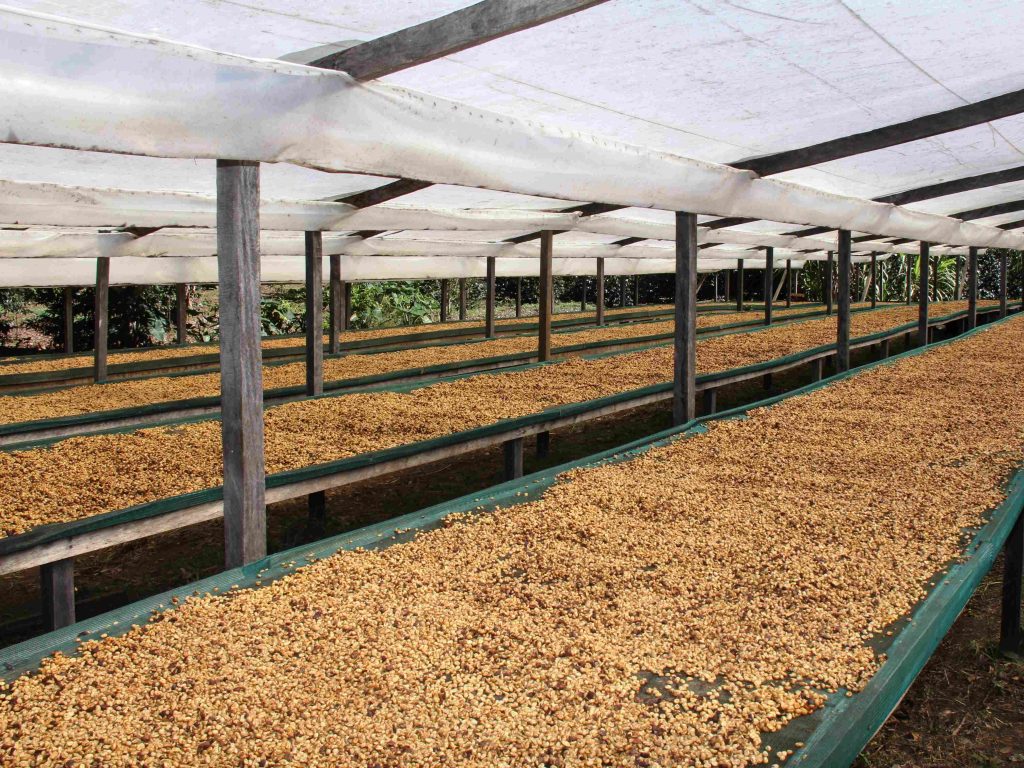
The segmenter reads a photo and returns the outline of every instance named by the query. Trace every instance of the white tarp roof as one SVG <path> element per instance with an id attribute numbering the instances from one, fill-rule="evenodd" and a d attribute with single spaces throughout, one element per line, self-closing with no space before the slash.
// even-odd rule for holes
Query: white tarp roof
<path id="1" fill-rule="evenodd" d="M 0 144 L 0 180 L 211 194 L 214 181 L 212 160 L 193 157 L 242 157 L 493 187 L 496 191 L 441 184 L 400 198 L 402 207 L 546 210 L 592 201 L 765 218 L 742 229 L 779 236 L 804 222 L 943 243 L 1023 247 L 1024 237 L 989 227 L 1023 217 L 1010 213 L 964 224 L 936 216 L 1024 197 L 1024 181 L 893 207 L 833 195 L 867 197 L 1020 165 L 1024 118 L 1015 117 L 762 179 L 714 165 L 816 143 L 981 100 L 1024 87 L 1024 66 L 1018 54 L 1024 19 L 1015 0 L 922 0 L 895 4 L 882 0 L 755 0 L 746 3 L 619 0 L 360 86 L 341 75 L 268 60 L 305 48 L 346 39 L 369 39 L 461 7 L 466 0 L 406 0 L 373 5 L 344 1 L 317 8 L 291 0 L 258 0 L 243 7 L 226 0 L 181 0 L 173 4 L 103 0 L 17 0 L 15 8 L 0 11 L 0 136 L 16 141 L 178 156 L 181 160 Z M 280 164 L 262 166 L 263 198 L 307 202 L 378 186 L 389 179 Z M 581 229 L 613 234 L 642 219 L 671 228 L 671 212 L 633 208 L 582 220 Z M 735 229 L 701 232 L 704 242 L 738 242 Z M 20 12 L 63 15 L 81 22 L 77 26 Z M 876 241 L 856 248 L 900 250 Z M 125 35 L 87 28 L 91 24 L 127 31 Z"/>

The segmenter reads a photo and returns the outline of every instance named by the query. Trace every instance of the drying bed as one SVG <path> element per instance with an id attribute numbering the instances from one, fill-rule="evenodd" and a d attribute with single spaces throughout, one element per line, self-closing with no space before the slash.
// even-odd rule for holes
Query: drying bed
<path id="1" fill-rule="evenodd" d="M 145 404 L 186 402 L 194 398 L 217 398 L 220 393 L 220 373 L 189 373 L 83 385 L 36 393 L 0 396 L 0 425 L 4 425 L 137 407 Z M 537 340 L 532 336 L 508 336 L 495 339 L 469 342 L 445 343 L 377 353 L 356 353 L 323 359 L 324 383 L 337 382 L 494 358 L 505 358 L 511 363 L 524 361 L 536 354 Z M 630 340 L 655 341 L 659 337 L 670 339 L 674 325 L 672 320 L 610 325 L 558 333 L 553 338 L 555 354 L 584 354 L 591 345 Z M 303 388 L 306 374 L 304 362 L 264 365 L 263 382 L 265 390 Z M 697 328 L 706 330 L 745 326 L 763 320 L 763 312 L 741 312 L 702 313 L 697 320 Z M 779 310 L 775 315 L 780 319 L 820 314 L 801 308 Z"/>
<path id="2" fill-rule="evenodd" d="M 1024 319 L 1014 318 L 781 399 L 740 419 L 723 417 L 605 456 L 554 478 L 546 474 L 265 560 L 7 650 L 7 677 L 38 666 L 39 674 L 17 677 L 0 698 L 1 752 L 10 765 L 162 764 L 167 765 L 313 764 L 498 766 L 545 765 L 742 766 L 785 762 L 817 766 L 846 766 L 893 707 L 988 568 L 1021 508 L 1021 482 L 1006 500 L 1005 481 L 1020 464 Z"/>
<path id="3" fill-rule="evenodd" d="M 455 435 L 562 407 L 640 391 L 672 380 L 672 347 L 663 345 L 637 351 L 523 367 L 519 370 L 455 378 L 437 383 L 321 397 L 268 408 L 265 412 L 266 471 L 272 475 Z M 145 429 L 72 438 L 26 450 L 0 451 L 0 533 L 7 538 L 49 524 L 66 523 L 221 486 L 221 437 L 219 420 L 208 419 Z M 761 364 L 834 344 L 837 319 L 829 317 L 766 328 L 753 332 L 718 335 L 698 342 L 698 372 L 708 374 Z M 862 337 L 902 327 L 917 317 L 916 307 L 899 307 L 851 316 L 851 337 Z"/>
<path id="4" fill-rule="evenodd" d="M 424 325 L 364 330 L 345 330 L 339 338 L 346 345 L 356 342 L 372 342 L 398 339 L 409 340 L 464 335 L 467 331 L 482 334 L 482 319 Z M 215 356 L 220 353 L 217 341 L 169 347 L 110 352 L 108 362 L 113 365 L 158 361 L 174 362 L 178 358 L 201 356 Z M 87 368 L 93 364 L 91 354 L 85 353 L 77 355 L 48 355 L 30 359 L 10 357 L 0 361 L 0 376 L 9 376 Z M 262 350 L 302 350 L 305 337 L 290 335 L 275 337 L 265 337 L 262 341 Z M 671 312 L 671 307 L 663 305 L 652 305 L 641 309 L 631 307 L 606 310 L 606 317 L 663 315 Z M 575 312 L 552 315 L 554 324 L 571 325 L 594 321 L 594 312 Z M 510 318 L 496 321 L 496 326 L 509 329 L 536 328 L 536 318 Z M 328 342 L 328 336 L 323 336 L 324 344 Z"/>

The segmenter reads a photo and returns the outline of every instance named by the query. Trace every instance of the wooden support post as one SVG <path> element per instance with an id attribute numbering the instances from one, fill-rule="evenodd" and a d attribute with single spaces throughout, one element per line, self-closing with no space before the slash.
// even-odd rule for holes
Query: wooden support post
<path id="1" fill-rule="evenodd" d="M 933 260 L 931 272 L 931 300 L 933 303 L 938 301 L 938 291 L 939 271 L 940 259 L 937 255 Z"/>
<path id="2" fill-rule="evenodd" d="M 764 275 L 764 325 L 771 325 L 772 321 L 773 290 L 774 286 L 774 251 L 773 247 L 766 247 L 765 250 L 766 257 Z"/>
<path id="3" fill-rule="evenodd" d="M 773 383 L 773 373 L 765 373 L 762 378 L 762 386 L 765 391 L 771 390 Z"/>
<path id="4" fill-rule="evenodd" d="M 812 382 L 819 382 L 823 377 L 824 358 L 817 358 L 814 360 L 810 361 L 811 377 Z"/>
<path id="5" fill-rule="evenodd" d="M 712 387 L 703 390 L 702 396 L 703 400 L 703 415 L 712 415 L 716 413 L 717 407 L 717 389 Z"/>
<path id="6" fill-rule="evenodd" d="M 724 295 L 724 302 L 729 303 L 731 298 L 730 293 L 730 284 L 733 278 L 733 270 L 726 270 L 725 274 Z"/>
<path id="7" fill-rule="evenodd" d="M 837 347 L 836 364 L 837 372 L 844 372 L 850 369 L 850 310 L 851 298 L 850 294 L 851 252 L 851 234 L 849 230 L 838 230 L 838 306 L 837 329 Z"/>
<path id="8" fill-rule="evenodd" d="M 523 475 L 524 438 L 520 437 L 503 442 L 504 464 L 504 481 L 520 479 Z"/>
<path id="9" fill-rule="evenodd" d="M 553 231 L 546 230 L 542 233 L 540 245 L 540 265 L 539 308 L 540 315 L 538 325 L 538 360 L 542 362 L 549 360 L 551 355 L 551 300 L 553 292 Z"/>
<path id="10" fill-rule="evenodd" d="M 63 290 L 63 296 L 64 346 L 64 350 L 65 354 L 70 355 L 74 353 L 74 310 L 73 305 L 74 289 L 66 286 Z"/>
<path id="11" fill-rule="evenodd" d="M 871 293 L 870 298 L 870 306 L 874 309 L 877 305 L 877 294 L 878 292 L 876 287 L 877 273 L 877 253 L 872 252 L 870 266 L 870 289 Z"/>
<path id="12" fill-rule="evenodd" d="M 334 254 L 330 255 L 329 276 L 329 353 L 333 355 L 338 354 L 340 350 L 340 336 L 345 316 L 344 285 L 341 280 L 340 263 L 340 254 Z"/>
<path id="13" fill-rule="evenodd" d="M 517 277 L 516 282 L 515 318 L 521 318 L 522 312 L 522 277 Z"/>
<path id="14" fill-rule="evenodd" d="M 317 534 L 322 534 L 326 526 L 326 491 L 319 491 L 308 494 L 307 498 L 308 516 L 309 527 Z"/>
<path id="15" fill-rule="evenodd" d="M 905 303 L 910 306 L 912 297 L 912 270 L 914 262 L 914 257 L 910 253 L 906 257 L 906 267 L 907 271 L 906 282 L 906 290 Z"/>
<path id="16" fill-rule="evenodd" d="M 188 299 L 188 284 L 176 284 L 176 316 L 175 320 L 176 332 L 176 341 L 179 346 L 184 346 L 187 342 L 187 321 Z"/>
<path id="17" fill-rule="evenodd" d="M 1008 256 L 1005 250 L 1001 252 L 1000 259 L 999 308 L 999 315 L 1001 319 L 1007 316 L 1008 291 Z"/>
<path id="18" fill-rule="evenodd" d="M 449 298 L 449 284 L 447 279 L 440 279 L 440 291 L 439 302 L 440 306 L 439 317 L 439 323 L 446 323 L 448 320 Z"/>
<path id="19" fill-rule="evenodd" d="M 738 259 L 737 264 L 737 276 L 736 299 L 736 305 L 737 311 L 742 312 L 744 309 L 744 259 Z"/>
<path id="20" fill-rule="evenodd" d="M 977 325 L 977 305 L 978 283 L 978 254 L 979 248 L 970 246 L 968 260 L 968 303 L 967 326 L 968 330 L 974 329 Z"/>
<path id="21" fill-rule="evenodd" d="M 834 251 L 828 251 L 828 256 L 826 264 L 826 272 L 824 284 L 824 288 L 826 309 L 826 314 L 831 316 L 833 309 L 833 275 Z"/>
<path id="22" fill-rule="evenodd" d="M 890 339 L 883 339 L 879 345 L 879 355 L 880 359 L 887 359 L 890 354 Z"/>
<path id="23" fill-rule="evenodd" d="M 698 248 L 697 231 L 697 216 L 691 213 L 675 212 L 676 228 L 675 320 L 674 335 L 674 376 L 673 421 L 676 426 L 686 423 L 695 417 L 696 330 L 696 293 Z"/>
<path id="24" fill-rule="evenodd" d="M 259 222 L 259 163 L 217 160 L 217 241 L 219 280 L 222 438 L 223 443 L 225 566 L 234 568 L 264 557 L 266 553 L 266 525 L 263 402 L 261 351 Z"/>
<path id="25" fill-rule="evenodd" d="M 466 278 L 459 278 L 459 320 L 466 320 L 467 314 L 467 285 Z"/>
<path id="26" fill-rule="evenodd" d="M 305 351 L 306 396 L 316 396 L 323 393 L 323 332 L 322 299 L 322 233 L 318 231 L 306 231 L 305 236 Z"/>
<path id="27" fill-rule="evenodd" d="M 793 280 L 792 259 L 786 259 L 786 271 L 785 275 L 786 285 L 786 307 L 789 308 L 792 306 Z"/>
<path id="28" fill-rule="evenodd" d="M 929 282 L 929 244 L 922 241 L 920 245 L 919 272 L 919 295 L 918 346 L 925 346 L 928 342 L 928 322 L 929 300 L 928 292 Z"/>
<path id="29" fill-rule="evenodd" d="M 626 294 L 626 279 L 625 275 L 620 275 L 619 279 L 620 307 L 627 307 Z"/>
<path id="30" fill-rule="evenodd" d="M 549 456 L 550 452 L 550 432 L 545 431 L 537 434 L 535 450 L 537 458 L 545 458 Z"/>
<path id="31" fill-rule="evenodd" d="M 596 325 L 600 326 L 604 325 L 605 319 L 605 265 L 604 258 L 597 258 L 596 285 L 595 294 L 596 316 Z"/>
<path id="32" fill-rule="evenodd" d="M 485 313 L 485 336 L 493 339 L 496 335 L 496 321 L 495 312 L 496 290 L 496 257 L 487 257 L 486 266 L 486 290 Z"/>
<path id="33" fill-rule="evenodd" d="M 954 300 L 960 301 L 962 298 L 963 261 L 959 255 L 954 255 L 955 273 L 955 283 Z"/>
<path id="34" fill-rule="evenodd" d="M 41 592 L 44 630 L 53 631 L 74 624 L 76 620 L 74 586 L 74 558 L 67 558 L 40 566 Z"/>
<path id="35" fill-rule="evenodd" d="M 585 314 L 586 310 L 587 286 L 587 280 L 586 276 L 580 276 L 581 297 L 580 312 Z"/>
<path id="36" fill-rule="evenodd" d="M 352 316 L 352 300 L 354 288 L 354 284 L 350 281 L 345 281 L 342 283 L 343 289 L 342 293 L 343 299 L 343 304 L 344 310 L 342 315 L 340 327 L 342 331 L 348 331 L 350 319 Z"/>
<path id="37" fill-rule="evenodd" d="M 1004 653 L 1019 654 L 1024 646 L 1024 634 L 1021 623 L 1022 577 L 1024 577 L 1024 516 L 1018 516 L 1004 547 L 1004 569 L 1003 580 L 1000 643 L 1000 651 Z"/>
<path id="38" fill-rule="evenodd" d="M 634 285 L 634 306 L 640 306 L 640 275 L 638 274 L 633 277 Z"/>
<path id="39" fill-rule="evenodd" d="M 109 257 L 101 257 L 96 260 L 97 271 L 94 304 L 94 382 L 99 383 L 105 383 L 107 378 L 109 283 L 109 275 L 110 261 Z"/>

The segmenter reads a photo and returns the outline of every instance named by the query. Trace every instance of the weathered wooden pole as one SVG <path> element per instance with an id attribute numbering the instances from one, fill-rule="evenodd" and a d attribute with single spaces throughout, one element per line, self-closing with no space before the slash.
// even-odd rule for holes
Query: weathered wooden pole
<path id="1" fill-rule="evenodd" d="M 109 302 L 109 281 L 110 261 L 109 257 L 99 257 L 96 262 L 97 269 L 94 302 L 94 380 L 97 384 L 106 382 L 107 377 L 108 328 L 109 324 L 108 312 Z"/>
<path id="2" fill-rule="evenodd" d="M 634 286 L 634 306 L 640 306 L 640 275 L 638 274 L 633 276 Z"/>
<path id="3" fill-rule="evenodd" d="M 912 270 L 914 262 L 914 256 L 911 254 L 907 254 L 905 259 L 907 272 L 906 281 L 905 302 L 907 305 L 911 304 L 912 296 Z"/>
<path id="4" fill-rule="evenodd" d="M 786 271 L 785 275 L 786 285 L 786 307 L 789 308 L 792 306 L 793 282 L 793 276 L 792 263 L 791 259 L 786 259 Z"/>
<path id="5" fill-rule="evenodd" d="M 824 290 L 825 294 L 826 314 L 831 316 L 833 309 L 833 275 L 834 251 L 828 251 Z"/>
<path id="6" fill-rule="evenodd" d="M 765 251 L 764 290 L 764 325 L 771 325 L 772 321 L 773 289 L 774 289 L 774 251 L 773 247 L 766 247 Z"/>
<path id="7" fill-rule="evenodd" d="M 262 372 L 260 336 L 259 163 L 219 160 L 217 164 L 217 241 L 219 280 L 222 441 L 223 445 L 225 568 L 234 568 L 264 557 L 266 553 L 266 525 Z"/>
<path id="8" fill-rule="evenodd" d="M 439 322 L 444 323 L 448 322 L 449 296 L 449 283 L 447 279 L 440 279 L 440 298 L 439 296 L 440 307 Z"/>
<path id="9" fill-rule="evenodd" d="M 71 625 L 76 622 L 74 587 L 74 558 L 66 558 L 40 566 L 40 580 L 44 630 L 51 631 Z"/>
<path id="10" fill-rule="evenodd" d="M 959 255 L 954 255 L 955 273 L 955 285 L 954 300 L 958 301 L 962 299 L 963 260 Z"/>
<path id="11" fill-rule="evenodd" d="M 920 245 L 919 272 L 919 293 L 918 346 L 925 346 L 928 342 L 928 317 L 929 297 L 928 293 L 929 281 L 929 244 L 922 241 Z"/>
<path id="12" fill-rule="evenodd" d="M 524 437 L 517 437 L 503 443 L 504 465 L 504 480 L 508 481 L 521 478 L 523 474 Z"/>
<path id="13" fill-rule="evenodd" d="M 696 378 L 696 293 L 698 248 L 697 231 L 697 215 L 678 211 L 675 216 L 676 230 L 676 246 L 674 359 L 673 422 L 678 426 L 695 418 Z"/>
<path id="14" fill-rule="evenodd" d="M 729 303 L 731 299 L 730 285 L 733 278 L 733 270 L 726 270 L 725 276 L 724 293 L 724 302 Z"/>
<path id="15" fill-rule="evenodd" d="M 353 281 L 344 281 L 342 284 L 342 301 L 344 310 L 341 319 L 340 328 L 343 332 L 348 329 L 350 320 L 352 316 L 352 301 L 354 286 Z"/>
<path id="16" fill-rule="evenodd" d="M 63 311 L 64 333 L 64 350 L 65 354 L 70 355 L 74 353 L 74 309 L 73 305 L 74 289 L 66 286 L 63 290 Z"/>
<path id="17" fill-rule="evenodd" d="M 849 230 L 838 230 L 838 300 L 836 372 L 848 371 L 850 367 L 850 310 L 851 306 L 850 285 L 852 253 L 852 247 L 851 234 Z"/>
<path id="18" fill-rule="evenodd" d="M 466 278 L 459 278 L 459 320 L 466 320 L 467 312 L 467 287 Z"/>
<path id="19" fill-rule="evenodd" d="M 1022 579 L 1024 575 L 1024 517 L 1018 516 L 1004 546 L 1004 568 L 1002 594 L 1001 629 L 1000 634 L 1000 650 L 1004 653 L 1019 654 L 1024 646 L 1024 634 L 1021 623 Z"/>
<path id="20" fill-rule="evenodd" d="M 1008 256 L 1005 250 L 1000 254 L 1000 287 L 999 292 L 1000 302 L 999 306 L 1000 318 L 1006 317 L 1008 309 L 1007 305 L 1008 301 Z"/>
<path id="21" fill-rule="evenodd" d="M 344 285 L 341 280 L 340 259 L 339 253 L 330 255 L 329 270 L 329 354 L 338 354 L 340 350 L 340 334 L 345 325 L 345 316 Z"/>
<path id="22" fill-rule="evenodd" d="M 486 259 L 486 291 L 485 314 L 485 336 L 488 338 L 494 338 L 496 334 L 495 302 L 496 298 L 496 257 L 491 256 Z"/>
<path id="23" fill-rule="evenodd" d="M 306 231 L 305 236 L 305 365 L 306 396 L 316 396 L 323 393 L 323 327 L 322 304 L 322 260 L 323 256 L 322 235 L 321 231 Z"/>
<path id="24" fill-rule="evenodd" d="M 539 298 L 538 349 L 538 360 L 542 362 L 549 360 L 551 353 L 551 298 L 553 291 L 553 232 L 549 230 L 542 231 L 540 242 L 540 275 Z"/>
<path id="25" fill-rule="evenodd" d="M 580 310 L 581 313 L 586 312 L 587 284 L 587 280 L 586 276 L 580 276 L 581 297 Z"/>
<path id="26" fill-rule="evenodd" d="M 176 316 L 175 320 L 176 330 L 176 341 L 179 346 L 187 344 L 187 321 L 188 299 L 188 284 L 176 284 Z"/>
<path id="27" fill-rule="evenodd" d="M 968 330 L 973 329 L 977 326 L 977 304 L 978 282 L 978 247 L 969 247 L 968 266 L 968 282 L 967 286 L 968 294 L 968 303 L 967 326 Z"/>
<path id="28" fill-rule="evenodd" d="M 620 307 L 627 307 L 626 294 L 626 279 L 625 275 L 620 275 L 619 278 Z"/>
<path id="29" fill-rule="evenodd" d="M 736 300 L 736 305 L 737 311 L 742 312 L 744 309 L 744 259 L 737 259 L 737 277 Z"/>
<path id="30" fill-rule="evenodd" d="M 595 299 L 596 311 L 596 325 L 600 326 L 604 325 L 605 319 L 605 265 L 604 258 L 597 258 Z"/>
<path id="31" fill-rule="evenodd" d="M 931 299 L 933 303 L 938 301 L 938 288 L 939 276 L 940 256 L 935 256 L 932 264 L 931 287 Z"/>
<path id="32" fill-rule="evenodd" d="M 877 305 L 877 295 L 878 293 L 876 279 L 877 281 L 877 253 L 872 252 L 870 266 L 870 306 L 874 309 Z"/>

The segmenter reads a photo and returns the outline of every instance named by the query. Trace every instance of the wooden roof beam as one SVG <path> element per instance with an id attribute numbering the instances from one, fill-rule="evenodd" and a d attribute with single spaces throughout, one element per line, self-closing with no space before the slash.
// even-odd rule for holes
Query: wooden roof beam
<path id="1" fill-rule="evenodd" d="M 343 71 L 360 81 L 378 78 L 446 56 L 598 5 L 608 0 L 484 0 L 448 14 L 330 54 L 312 62 L 310 66 Z"/>

